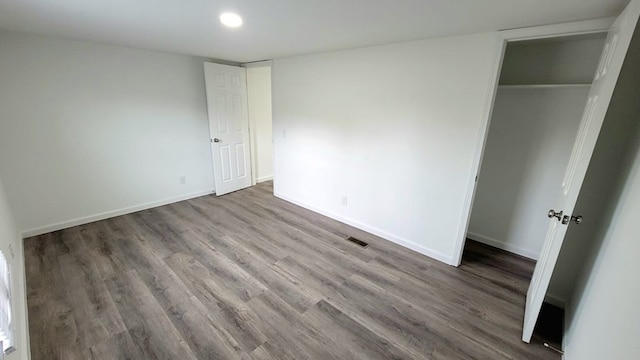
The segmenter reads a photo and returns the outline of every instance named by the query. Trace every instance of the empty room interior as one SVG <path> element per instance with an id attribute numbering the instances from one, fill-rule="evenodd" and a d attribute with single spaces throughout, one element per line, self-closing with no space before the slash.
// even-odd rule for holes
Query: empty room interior
<path id="1" fill-rule="evenodd" d="M 583 1 L 435 0 L 361 1 L 225 0 L 93 2 L 66 0 L 3 0 L 0 4 L 0 348 L 0 360 L 134 359 L 307 360 L 324 359 L 640 359 L 640 283 L 631 270 L 640 251 L 640 25 L 640 0 Z"/>

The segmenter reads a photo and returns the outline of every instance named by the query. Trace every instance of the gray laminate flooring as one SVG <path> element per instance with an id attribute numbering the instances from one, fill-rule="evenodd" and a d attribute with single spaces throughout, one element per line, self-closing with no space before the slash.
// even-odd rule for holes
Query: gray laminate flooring
<path id="1" fill-rule="evenodd" d="M 31 351 L 33 360 L 72 359 L 395 359 L 559 359 L 536 340 L 531 345 L 520 342 L 524 297 L 534 263 L 469 241 L 462 266 L 453 268 L 361 231 L 273 197 L 271 182 L 220 197 L 207 196 L 26 239 L 25 247 Z M 351 235 L 371 244 L 365 248 L 344 240 Z"/>

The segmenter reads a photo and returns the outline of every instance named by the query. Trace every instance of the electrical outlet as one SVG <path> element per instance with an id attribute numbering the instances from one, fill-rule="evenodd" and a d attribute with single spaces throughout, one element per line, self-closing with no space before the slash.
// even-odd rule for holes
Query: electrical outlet
<path id="1" fill-rule="evenodd" d="M 186 176 L 180 176 L 179 179 L 179 184 L 183 185 L 186 184 Z"/>
<path id="2" fill-rule="evenodd" d="M 287 130 L 282 130 L 282 138 L 285 139 L 287 138 Z"/>
<path id="3" fill-rule="evenodd" d="M 348 204 L 348 197 L 345 195 L 344 195 L 341 197 L 341 201 L 342 205 L 347 206 Z"/>

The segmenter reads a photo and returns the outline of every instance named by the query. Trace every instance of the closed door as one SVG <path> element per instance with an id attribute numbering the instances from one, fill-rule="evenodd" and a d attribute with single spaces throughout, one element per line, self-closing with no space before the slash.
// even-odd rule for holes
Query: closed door
<path id="1" fill-rule="evenodd" d="M 218 196 L 248 187 L 252 185 L 250 149 L 249 124 L 247 98 L 246 73 L 244 68 L 211 63 L 204 64 L 209 123 L 215 185 L 215 191 Z"/>
<path id="2" fill-rule="evenodd" d="M 550 222 L 547 231 L 545 241 L 528 290 L 525 308 L 525 314 L 522 339 L 526 342 L 530 341 L 561 247 L 569 225 L 576 222 L 578 214 L 572 214 L 602 125 L 623 63 L 640 14 L 640 0 L 632 0 L 625 10 L 615 22 L 610 29 L 600 61 L 589 95 L 567 169 L 562 182 L 558 187 L 559 196 L 554 206 L 549 212 Z M 591 218 L 584 221 L 593 221 Z"/>

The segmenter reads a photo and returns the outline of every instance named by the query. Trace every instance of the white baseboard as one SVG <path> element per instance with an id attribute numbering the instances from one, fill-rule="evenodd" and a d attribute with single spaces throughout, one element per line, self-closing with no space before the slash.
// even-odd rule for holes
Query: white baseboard
<path id="1" fill-rule="evenodd" d="M 335 213 L 312 206 L 288 197 L 279 193 L 274 193 L 275 196 L 289 202 L 341 222 L 352 226 L 380 237 L 409 249 L 429 257 L 445 263 L 449 265 L 455 266 L 452 257 L 402 238 L 377 228 L 343 216 Z"/>
<path id="2" fill-rule="evenodd" d="M 487 245 L 501 249 L 512 253 L 526 257 L 533 260 L 538 260 L 539 254 L 531 250 L 505 243 L 495 239 L 475 233 L 469 232 L 467 234 L 467 238 L 483 243 Z"/>
<path id="3" fill-rule="evenodd" d="M 214 191 L 211 189 L 207 189 L 157 201 L 150 202 L 142 204 L 105 212 L 97 214 L 65 221 L 37 228 L 26 230 L 21 233 L 22 239 L 64 229 L 71 227 L 89 223 L 135 212 L 161 206 L 198 197 L 212 194 Z"/>
<path id="4" fill-rule="evenodd" d="M 273 175 L 268 175 L 270 176 L 264 176 L 256 179 L 256 182 L 259 183 L 266 181 L 274 180 L 273 179 Z"/>

